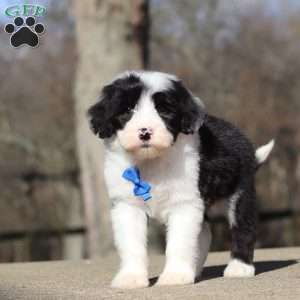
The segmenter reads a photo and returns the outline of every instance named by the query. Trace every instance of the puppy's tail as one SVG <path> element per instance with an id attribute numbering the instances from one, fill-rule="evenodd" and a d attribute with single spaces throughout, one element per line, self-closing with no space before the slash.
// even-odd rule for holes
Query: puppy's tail
<path id="1" fill-rule="evenodd" d="M 267 144 L 262 146 L 258 147 L 255 153 L 256 161 L 257 165 L 256 169 L 258 169 L 267 159 L 271 152 L 273 148 L 275 143 L 273 139 Z"/>

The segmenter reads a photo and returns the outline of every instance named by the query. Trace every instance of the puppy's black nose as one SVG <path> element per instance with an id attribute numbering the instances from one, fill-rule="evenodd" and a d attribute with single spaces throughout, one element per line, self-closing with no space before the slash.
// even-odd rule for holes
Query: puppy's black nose
<path id="1" fill-rule="evenodd" d="M 142 128 L 140 129 L 139 130 L 139 137 L 142 141 L 146 141 L 150 140 L 152 132 L 152 130 L 147 128 Z"/>

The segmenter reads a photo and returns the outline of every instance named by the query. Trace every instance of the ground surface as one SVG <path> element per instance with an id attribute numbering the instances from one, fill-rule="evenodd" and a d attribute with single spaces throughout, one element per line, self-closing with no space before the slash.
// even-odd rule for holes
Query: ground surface
<path id="1" fill-rule="evenodd" d="M 210 254 L 204 272 L 202 280 L 194 285 L 171 287 L 160 287 L 152 286 L 148 288 L 133 290 L 116 290 L 109 287 L 110 281 L 117 268 L 118 260 L 114 257 L 89 261 L 81 261 L 75 262 L 71 261 L 36 263 L 12 264 L 0 264 L 0 300 L 34 300 L 38 299 L 47 300 L 71 299 L 73 300 L 82 299 L 86 300 L 115 299 L 129 300 L 134 299 L 162 299 L 166 300 L 189 299 L 207 299 L 211 300 L 218 299 L 227 300 L 270 299 L 293 300 L 300 299 L 300 248 L 282 248 L 284 249 L 257 250 L 255 256 L 257 276 L 250 279 L 226 279 L 222 277 L 222 273 L 229 256 L 228 252 Z M 150 261 L 151 267 L 152 284 L 163 267 L 163 256 L 152 256 Z"/>

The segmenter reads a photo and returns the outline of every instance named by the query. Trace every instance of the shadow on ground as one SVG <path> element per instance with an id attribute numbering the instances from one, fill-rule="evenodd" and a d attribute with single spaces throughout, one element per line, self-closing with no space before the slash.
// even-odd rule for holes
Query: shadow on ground
<path id="1" fill-rule="evenodd" d="M 254 273 L 257 275 L 264 273 L 287 267 L 291 265 L 299 263 L 295 260 L 285 260 L 283 261 L 266 261 L 256 262 L 254 263 L 256 272 Z M 201 280 L 207 280 L 216 278 L 221 277 L 223 276 L 223 272 L 226 266 L 227 265 L 221 265 L 219 266 L 213 266 L 205 267 L 201 278 L 202 279 L 195 281 L 198 282 Z"/>
<path id="2" fill-rule="evenodd" d="M 255 264 L 256 275 L 284 268 L 294 264 L 295 264 L 299 263 L 295 260 L 286 260 L 282 261 L 265 261 L 257 262 L 253 263 Z M 220 265 L 216 266 L 213 266 L 205 267 L 202 274 L 201 278 L 196 278 L 196 283 L 200 282 L 201 281 L 213 279 L 223 276 L 223 272 L 226 266 L 227 265 Z M 154 277 L 150 279 L 150 286 L 152 286 L 157 282 L 158 278 L 159 277 Z"/>

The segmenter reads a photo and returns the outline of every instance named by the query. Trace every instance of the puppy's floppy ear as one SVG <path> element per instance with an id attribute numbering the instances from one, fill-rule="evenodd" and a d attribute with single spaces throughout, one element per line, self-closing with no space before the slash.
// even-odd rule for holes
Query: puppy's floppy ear
<path id="1" fill-rule="evenodd" d="M 181 82 L 176 82 L 176 90 L 180 96 L 180 104 L 181 118 L 180 131 L 185 134 L 192 134 L 198 131 L 203 124 L 205 120 L 206 115 L 204 111 L 204 106 L 200 99 L 195 97 L 183 86 Z"/>
<path id="2" fill-rule="evenodd" d="M 197 132 L 204 122 L 206 114 L 205 113 L 200 106 L 199 107 L 191 97 L 188 101 L 188 102 L 184 108 L 183 109 L 183 115 L 181 121 L 181 132 L 185 134 L 192 134 L 195 132 Z"/>
<path id="3" fill-rule="evenodd" d="M 100 96 L 97 103 L 91 107 L 88 111 L 88 115 L 90 119 L 90 126 L 94 134 L 98 135 L 102 139 L 111 137 L 115 132 L 113 125 L 110 119 L 111 115 L 110 113 L 111 107 L 111 98 L 113 97 L 114 89 L 112 84 L 104 87 Z"/>

